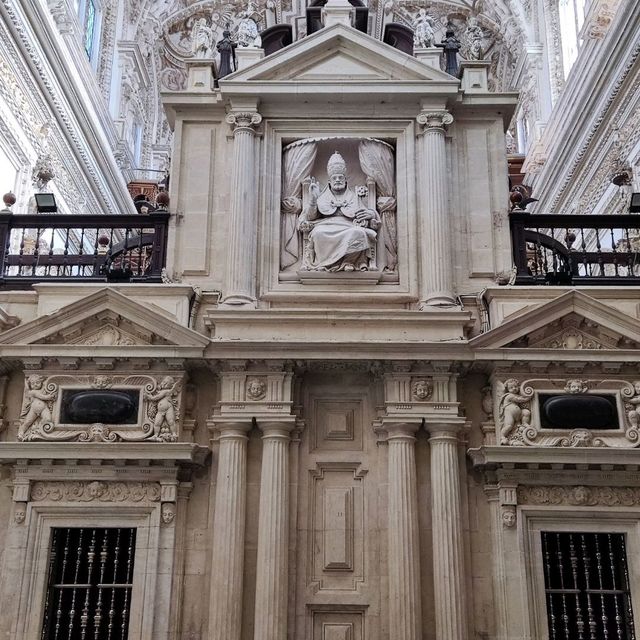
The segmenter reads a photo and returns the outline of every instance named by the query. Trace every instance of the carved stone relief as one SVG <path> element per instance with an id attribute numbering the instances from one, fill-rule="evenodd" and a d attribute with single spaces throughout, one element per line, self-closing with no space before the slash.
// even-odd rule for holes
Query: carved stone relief
<path id="1" fill-rule="evenodd" d="M 151 441 L 172 442 L 177 440 L 180 421 L 180 409 L 182 385 L 182 378 L 170 376 L 161 377 L 146 375 L 81 376 L 32 374 L 26 379 L 23 397 L 23 405 L 18 425 L 18 439 L 24 441 L 47 440 L 51 441 L 72 440 L 83 442 Z M 135 424 L 117 424 L 103 423 L 82 424 L 74 423 L 62 424 L 62 395 L 64 390 L 93 389 L 101 390 L 113 388 L 138 391 L 140 395 L 138 414 Z"/>
<path id="2" fill-rule="evenodd" d="M 558 506 L 562 505 L 581 506 L 625 506 L 629 507 L 640 505 L 640 488 L 634 487 L 588 486 L 566 486 L 547 485 L 543 486 L 519 486 L 517 490 L 518 503 L 525 505 L 543 505 Z"/>
<path id="3" fill-rule="evenodd" d="M 494 398 L 501 445 L 518 446 L 599 447 L 631 448 L 640 446 L 639 416 L 636 408 L 640 403 L 640 381 L 633 383 L 625 380 L 589 379 L 531 379 L 520 381 L 514 377 L 494 383 Z M 586 395 L 609 396 L 616 405 L 619 424 L 618 428 L 597 429 L 583 428 L 576 424 L 573 428 L 546 428 L 542 426 L 541 411 L 538 398 L 541 393 L 554 396 Z"/>
<path id="4" fill-rule="evenodd" d="M 57 502 L 154 502 L 160 501 L 161 491 L 159 483 L 132 482 L 76 481 L 53 481 L 49 482 L 37 481 L 31 485 L 31 501 L 36 502 L 48 501 Z"/>
<path id="5" fill-rule="evenodd" d="M 280 269 L 284 272 L 395 272 L 397 267 L 396 185 L 395 176 L 395 151 L 389 144 L 380 140 L 331 137 L 299 140 L 285 147 L 283 155 L 283 177 L 281 199 L 281 230 Z"/>

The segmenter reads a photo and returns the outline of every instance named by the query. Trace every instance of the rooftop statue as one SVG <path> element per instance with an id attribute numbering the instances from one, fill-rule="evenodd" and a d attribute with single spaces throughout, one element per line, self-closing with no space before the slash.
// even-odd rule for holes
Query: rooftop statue
<path id="1" fill-rule="evenodd" d="M 434 46 L 435 38 L 435 20 L 428 14 L 424 8 L 421 8 L 418 13 L 412 24 L 414 31 L 414 46 L 417 48 L 430 48 Z"/>
<path id="2" fill-rule="evenodd" d="M 377 235 L 376 231 L 380 224 L 380 217 L 377 211 L 364 205 L 362 200 L 368 195 L 367 187 L 356 187 L 355 191 L 348 186 L 346 177 L 347 171 L 346 162 L 339 153 L 334 152 L 327 164 L 328 184 L 322 189 L 313 177 L 309 184 L 307 202 L 299 217 L 298 224 L 299 229 L 308 234 L 310 255 L 306 261 L 306 267 L 311 270 L 322 271 L 366 271 L 369 267 L 369 258 L 375 250 Z"/>
<path id="3" fill-rule="evenodd" d="M 483 60 L 483 44 L 484 34 L 482 29 L 478 24 L 476 18 L 470 17 L 468 21 L 467 26 L 463 35 L 464 53 L 464 57 L 468 60 Z"/>
<path id="4" fill-rule="evenodd" d="M 239 14 L 240 21 L 239 21 L 235 38 L 237 45 L 243 47 L 250 47 L 259 48 L 261 45 L 261 37 L 260 37 L 257 24 L 254 18 L 256 12 L 255 7 L 251 1 L 250 1 L 246 9 Z"/>
<path id="5" fill-rule="evenodd" d="M 206 18 L 202 17 L 196 23 L 193 30 L 192 51 L 195 58 L 202 59 L 211 59 L 213 56 L 213 48 L 214 32 L 207 24 Z"/>
<path id="6" fill-rule="evenodd" d="M 216 43 L 216 48 L 220 55 L 220 61 L 218 73 L 218 77 L 222 78 L 234 72 L 236 69 L 235 53 L 236 43 L 232 41 L 228 24 L 223 31 L 222 38 Z"/>

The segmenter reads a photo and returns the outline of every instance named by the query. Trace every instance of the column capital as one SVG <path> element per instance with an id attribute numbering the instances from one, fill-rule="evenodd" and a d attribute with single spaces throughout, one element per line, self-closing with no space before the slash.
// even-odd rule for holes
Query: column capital
<path id="1" fill-rule="evenodd" d="M 225 121 L 233 127 L 234 134 L 242 130 L 254 133 L 254 128 L 262 122 L 262 116 L 257 112 L 253 111 L 241 111 L 235 112 L 236 111 L 226 114 Z"/>
<path id="2" fill-rule="evenodd" d="M 429 435 L 429 442 L 431 443 L 435 442 L 458 441 L 458 436 L 466 427 L 466 423 L 460 419 L 453 421 L 441 421 L 435 422 L 425 421 L 425 427 Z"/>
<path id="3" fill-rule="evenodd" d="M 387 441 L 415 441 L 415 436 L 420 427 L 420 422 L 398 422 L 385 420 L 383 426 L 387 433 Z"/>
<path id="4" fill-rule="evenodd" d="M 296 422 L 294 417 L 292 416 L 290 421 L 275 421 L 272 419 L 269 421 L 258 421 L 258 426 L 263 434 L 262 438 L 280 438 L 288 440 L 291 438 L 291 434 L 296 427 Z"/>
<path id="5" fill-rule="evenodd" d="M 440 130 L 444 131 L 445 127 L 449 125 L 453 122 L 453 117 L 449 112 L 444 110 L 440 111 L 431 111 L 425 110 L 418 114 L 416 118 L 417 122 L 423 126 L 425 131 L 430 130 Z"/>

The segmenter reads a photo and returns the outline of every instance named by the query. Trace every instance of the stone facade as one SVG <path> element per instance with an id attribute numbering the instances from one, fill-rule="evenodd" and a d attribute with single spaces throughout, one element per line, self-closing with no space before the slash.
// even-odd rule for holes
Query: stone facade
<path id="1" fill-rule="evenodd" d="M 625 534 L 632 608 L 640 612 L 640 574 L 634 558 L 640 549 L 639 289 L 501 286 L 512 270 L 505 134 L 518 108 L 518 96 L 495 82 L 495 67 L 470 59 L 458 79 L 433 66 L 434 55 L 410 56 L 379 41 L 388 13 L 415 21 L 407 3 L 373 12 L 373 35 L 352 28 L 350 5 L 331 0 L 323 10 L 325 27 L 268 56 L 250 50 L 249 63 L 214 84 L 214 60 L 199 57 L 182 76 L 175 58 L 161 95 L 173 136 L 170 231 L 165 284 L 45 282 L 25 291 L 0 291 L 0 509 L 0 636 L 12 640 L 41 638 L 52 530 L 65 527 L 136 528 L 129 640 L 528 640 L 548 637 L 542 531 Z M 549 398 L 578 407 L 605 399 L 606 418 L 600 427 L 585 426 L 565 411 L 558 424 L 544 407 Z M 123 74 L 138 92 L 146 57 L 122 39 Z M 285 2 L 258 8 L 265 24 L 295 14 Z M 65 3 L 49 2 L 57 27 L 72 37 Z M 185 49 L 178 27 L 164 31 L 165 46 Z M 125 22 L 143 21 L 138 3 L 130 4 Z M 606 18 L 593 17 L 590 27 L 606 38 Z M 118 404 L 96 419 L 98 398 Z M 534 3 L 511 3 L 520 15 L 532 15 Z M 135 110 L 147 108 L 123 89 L 123 100 Z M 506 20 L 504 38 L 517 38 L 520 31 Z M 441 1 L 432 8 L 437 19 L 447 14 Z M 183 30 L 195 14 L 185 8 Z"/>

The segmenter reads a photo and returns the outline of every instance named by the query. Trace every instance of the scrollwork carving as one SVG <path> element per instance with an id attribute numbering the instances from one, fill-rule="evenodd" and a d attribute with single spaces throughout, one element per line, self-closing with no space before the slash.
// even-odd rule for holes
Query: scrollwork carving
<path id="1" fill-rule="evenodd" d="M 640 504 L 640 488 L 632 487 L 584 486 L 551 486 L 519 486 L 517 492 L 519 504 L 560 506 L 560 505 L 583 506 L 636 506 Z"/>
<path id="2" fill-rule="evenodd" d="M 262 121 L 262 116 L 256 112 L 229 112 L 225 118 L 226 122 L 234 127 L 234 133 L 240 130 L 248 130 L 253 132 L 253 128 L 260 124 Z"/>
<path id="3" fill-rule="evenodd" d="M 417 122 L 423 126 L 425 130 L 434 129 L 439 129 L 444 130 L 445 127 L 453 123 L 453 116 L 449 113 L 445 111 L 439 112 L 425 112 L 420 113 L 416 118 Z"/>

